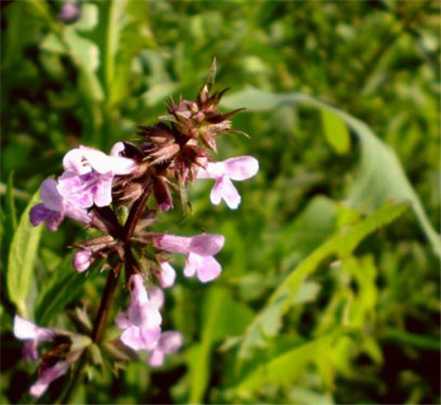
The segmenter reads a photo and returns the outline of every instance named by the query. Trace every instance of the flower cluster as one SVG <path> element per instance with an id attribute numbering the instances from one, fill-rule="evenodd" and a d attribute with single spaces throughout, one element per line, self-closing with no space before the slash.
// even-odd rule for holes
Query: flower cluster
<path id="1" fill-rule="evenodd" d="M 223 161 L 213 161 L 213 155 L 217 150 L 217 137 L 232 130 L 230 118 L 236 112 L 220 113 L 217 106 L 224 92 L 212 93 L 206 84 L 199 93 L 195 101 L 181 100 L 168 106 L 168 115 L 154 125 L 140 127 L 137 142 L 119 142 L 114 145 L 109 155 L 91 147 L 80 146 L 66 153 L 63 160 L 64 172 L 57 179 L 49 178 L 42 183 L 40 190 L 41 202 L 32 208 L 29 219 L 35 227 L 43 222 L 50 231 L 57 230 L 64 218 L 68 217 L 88 227 L 100 231 L 100 236 L 74 244 L 73 266 L 79 272 L 86 272 L 95 261 L 100 261 L 103 269 L 109 269 L 108 281 L 97 316 L 95 326 L 90 336 L 92 342 L 98 342 L 102 336 L 103 311 L 102 307 L 108 305 L 109 291 L 117 286 L 117 281 L 123 268 L 129 296 L 127 309 L 118 313 L 115 323 L 121 331 L 120 340 L 127 351 L 147 353 L 149 364 L 154 367 L 162 365 L 166 355 L 177 351 L 184 340 L 178 331 L 163 331 L 161 309 L 164 302 L 164 289 L 174 285 L 178 274 L 172 264 L 172 253 L 185 255 L 184 277 L 195 277 L 202 283 L 210 282 L 221 274 L 222 267 L 215 257 L 223 247 L 225 241 L 222 235 L 205 233 L 193 236 L 182 236 L 155 232 L 153 227 L 161 212 L 169 211 L 178 205 L 186 209 L 187 203 L 186 191 L 191 182 L 201 179 L 211 179 L 215 181 L 210 196 L 211 202 L 217 206 L 223 199 L 230 209 L 238 209 L 241 198 L 232 181 L 246 180 L 256 175 L 259 167 L 256 159 L 250 156 L 233 157 Z M 56 350 L 50 362 L 42 362 L 39 379 L 31 388 L 31 395 L 38 396 L 43 393 L 51 381 L 63 375 L 78 357 L 65 337 L 63 350 Z M 58 342 L 60 332 L 38 327 L 19 317 L 15 317 L 15 337 L 25 340 L 26 357 L 38 360 L 37 347 L 39 342 Z"/>

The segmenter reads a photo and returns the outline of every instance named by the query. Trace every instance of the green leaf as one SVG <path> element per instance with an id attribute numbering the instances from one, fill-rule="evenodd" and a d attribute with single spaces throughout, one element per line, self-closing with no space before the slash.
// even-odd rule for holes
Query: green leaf
<path id="1" fill-rule="evenodd" d="M 255 391 L 261 389 L 265 386 L 289 386 L 305 371 L 305 367 L 310 363 L 314 363 L 320 355 L 320 353 L 325 353 L 331 350 L 334 342 L 342 333 L 341 331 L 336 331 L 302 344 L 277 356 L 262 364 L 258 365 L 237 384 L 233 389 L 239 395 L 247 394 L 251 391 Z"/>
<path id="2" fill-rule="evenodd" d="M 130 94 L 133 81 L 133 61 L 136 56 L 147 49 L 155 47 L 155 43 L 153 35 L 149 27 L 149 18 L 148 14 L 149 10 L 144 3 L 137 0 L 129 0 L 125 9 L 124 18 L 121 22 L 122 26 L 118 35 L 119 43 L 115 54 L 114 73 L 112 84 L 110 101 L 112 105 L 119 103 Z M 166 92 L 165 96 L 170 94 L 174 89 L 167 87 L 167 82 L 165 88 L 157 87 L 151 92 L 155 93 L 154 98 L 158 98 Z M 164 84 L 161 79 L 156 85 Z M 149 97 L 150 105 L 154 104 Z"/>
<path id="3" fill-rule="evenodd" d="M 32 198 L 25 210 L 22 214 L 17 228 L 12 240 L 9 252 L 7 275 L 7 287 L 10 300 L 17 306 L 18 310 L 22 316 L 27 317 L 29 313 L 26 302 L 32 283 L 34 266 L 42 230 L 42 226 L 34 227 L 29 220 L 29 215 L 30 209 L 39 201 L 39 191 Z"/>
<path id="4" fill-rule="evenodd" d="M 7 199 L 6 212 L 7 216 L 9 225 L 6 232 L 10 232 L 11 236 L 14 233 L 17 227 L 17 217 L 15 204 L 14 197 L 14 193 L 13 178 L 14 174 L 12 171 L 8 177 L 8 180 L 6 194 Z"/>
<path id="5" fill-rule="evenodd" d="M 227 337 L 241 334 L 253 317 L 253 312 L 245 305 L 234 300 L 229 291 L 223 288 L 213 287 L 210 290 L 204 304 L 203 327 L 201 341 L 190 353 L 189 357 L 190 377 L 190 397 L 189 402 L 194 403 L 200 403 L 202 400 L 209 381 L 211 349 L 215 341 Z"/>
<path id="6" fill-rule="evenodd" d="M 346 123 L 338 116 L 332 113 L 327 110 L 321 110 L 321 115 L 324 133 L 325 136 L 328 142 L 334 149 L 338 154 L 344 154 L 349 152 L 351 144 L 350 143 L 350 135 Z"/>
<path id="7" fill-rule="evenodd" d="M 387 204 L 360 222 L 344 228 L 315 250 L 295 268 L 269 298 L 268 302 L 246 330 L 239 352 L 240 361 L 249 357 L 253 349 L 262 345 L 266 337 L 275 335 L 280 327 L 282 317 L 298 300 L 298 296 L 307 277 L 311 275 L 325 259 L 333 256 L 344 257 L 348 256 L 364 238 L 376 230 L 390 223 L 404 213 L 407 208 L 407 204 Z"/>
<path id="8" fill-rule="evenodd" d="M 56 269 L 54 269 L 50 279 L 47 280 L 40 294 L 36 305 L 35 314 L 35 318 L 38 323 L 44 325 L 48 324 L 53 318 L 57 314 L 64 309 L 67 304 L 77 299 L 81 292 L 84 284 L 88 277 L 75 271 L 72 266 L 72 255 L 68 255 Z M 91 274 L 90 268 L 87 274 Z"/>
<path id="9" fill-rule="evenodd" d="M 99 44 L 102 51 L 101 58 L 101 76 L 103 85 L 107 98 L 107 102 L 110 103 L 112 96 L 112 85 L 115 74 L 115 67 L 116 57 L 120 44 L 121 31 L 125 23 L 126 10 L 129 3 L 129 0 L 121 0 L 117 1 L 108 1 L 99 3 L 100 22 L 98 28 L 98 34 L 100 39 Z"/>
<path id="10" fill-rule="evenodd" d="M 245 106 L 247 110 L 256 111 L 267 111 L 286 105 L 299 104 L 323 110 L 340 118 L 351 128 L 360 140 L 362 158 L 357 177 L 354 179 L 353 186 L 349 191 L 349 201 L 355 207 L 372 210 L 380 206 L 386 201 L 393 200 L 406 201 L 410 203 L 422 229 L 430 243 L 435 254 L 441 257 L 441 240 L 428 219 L 420 200 L 406 176 L 402 167 L 393 150 L 376 137 L 366 124 L 352 116 L 338 109 L 309 96 L 298 93 L 277 94 L 249 88 L 223 99 L 223 106 L 232 109 Z"/>

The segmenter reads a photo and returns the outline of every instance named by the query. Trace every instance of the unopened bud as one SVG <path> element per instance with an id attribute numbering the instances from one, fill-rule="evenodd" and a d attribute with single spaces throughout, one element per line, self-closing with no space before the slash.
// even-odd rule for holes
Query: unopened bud
<path id="1" fill-rule="evenodd" d="M 76 252 L 73 257 L 73 265 L 75 269 L 79 272 L 83 272 L 88 269 L 94 260 L 92 256 L 92 251 L 88 249 L 83 249 Z"/>

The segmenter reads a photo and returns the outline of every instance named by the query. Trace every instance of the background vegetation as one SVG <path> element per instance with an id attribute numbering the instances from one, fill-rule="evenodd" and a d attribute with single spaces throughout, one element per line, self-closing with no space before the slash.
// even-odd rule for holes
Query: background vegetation
<path id="1" fill-rule="evenodd" d="M 327 404 L 334 403 L 440 403 L 439 380 L 440 241 L 436 231 L 440 227 L 439 160 L 439 4 L 434 1 L 252 1 L 194 2 L 125 0 L 81 2 L 81 18 L 64 24 L 57 17 L 64 3 L 30 0 L 2 2 L 2 211 L 1 402 L 29 401 L 26 392 L 36 368 L 20 360 L 21 345 L 11 334 L 11 319 L 17 310 L 45 326 L 72 326 L 71 315 L 79 305 L 93 316 L 105 277 L 96 269 L 86 276 L 73 272 L 68 245 L 85 231 L 67 221 L 57 233 L 30 228 L 24 209 L 44 178 L 60 171 L 62 154 L 79 143 L 108 149 L 115 141 L 132 137 L 138 124 L 151 124 L 163 112 L 167 96 L 195 97 L 214 56 L 218 61 L 217 86 L 231 88 L 223 107 L 248 107 L 248 111 L 234 118 L 234 124 L 251 135 L 250 139 L 232 134 L 221 139 L 219 158 L 249 153 L 259 159 L 262 168 L 256 179 L 239 185 L 244 199 L 239 211 L 210 206 L 206 181 L 192 188 L 192 214 L 183 220 L 179 213 L 164 216 L 161 226 L 173 232 L 192 233 L 203 230 L 224 233 L 227 243 L 219 258 L 225 268 L 221 278 L 208 286 L 179 277 L 178 285 L 167 294 L 166 324 L 185 333 L 185 347 L 160 370 L 151 371 L 142 359 L 125 367 L 107 362 L 86 369 L 91 381 L 76 392 L 74 400 L 82 403 L 203 402 Z M 56 384 L 43 401 L 54 399 L 62 384 Z"/>

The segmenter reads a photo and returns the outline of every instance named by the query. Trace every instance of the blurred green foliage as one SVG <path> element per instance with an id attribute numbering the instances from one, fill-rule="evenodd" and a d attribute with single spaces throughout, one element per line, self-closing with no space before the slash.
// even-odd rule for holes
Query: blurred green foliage
<path id="1" fill-rule="evenodd" d="M 2 212 L 1 401 L 7 403 L 28 402 L 26 391 L 35 368 L 20 361 L 20 344 L 11 335 L 11 319 L 17 310 L 45 326 L 73 327 L 71 314 L 83 311 L 95 313 L 105 277 L 96 269 L 84 276 L 71 269 L 69 244 L 86 233 L 68 221 L 56 234 L 29 227 L 25 208 L 45 177 L 60 172 L 63 153 L 79 143 L 107 149 L 117 140 L 132 138 L 138 124 L 150 124 L 163 112 L 167 97 L 194 97 L 214 56 L 219 63 L 217 86 L 232 89 L 223 106 L 249 108 L 234 119 L 234 125 L 250 134 L 250 138 L 234 135 L 220 139 L 219 159 L 246 153 L 258 157 L 262 169 L 256 179 L 239 185 L 244 200 L 238 212 L 210 205 L 206 181 L 192 187 L 192 214 L 183 220 L 179 213 L 163 216 L 160 226 L 172 232 L 189 234 L 203 230 L 225 234 L 227 242 L 220 258 L 224 268 L 222 278 L 207 286 L 179 277 L 178 283 L 167 295 L 166 324 L 185 333 L 185 348 L 158 371 L 151 371 L 143 360 L 135 360 L 121 371 L 122 364 L 105 363 L 86 368 L 90 382 L 75 393 L 77 403 L 203 402 L 327 404 L 336 403 L 440 403 L 439 382 L 439 250 L 440 202 L 439 141 L 439 4 L 434 1 L 259 1 L 198 2 L 125 0 L 81 2 L 81 18 L 68 24 L 56 19 L 64 3 L 39 0 L 2 2 L 2 87 Z M 62 384 L 58 384 L 45 398 L 54 399 Z M 118 335 L 110 326 L 109 337 Z M 117 298 L 122 305 L 125 293 Z"/>

